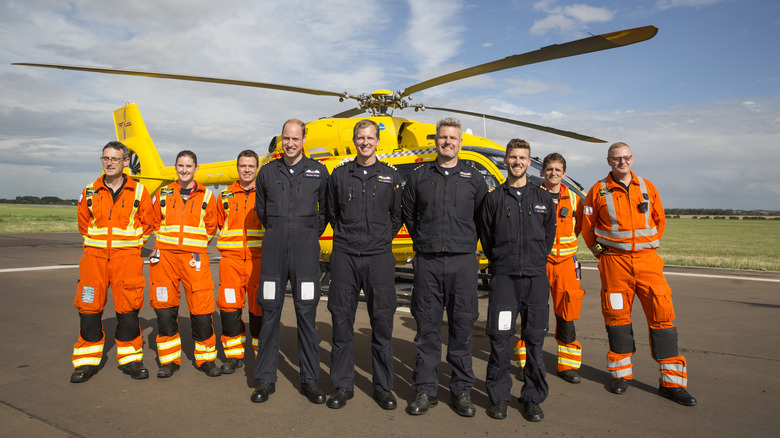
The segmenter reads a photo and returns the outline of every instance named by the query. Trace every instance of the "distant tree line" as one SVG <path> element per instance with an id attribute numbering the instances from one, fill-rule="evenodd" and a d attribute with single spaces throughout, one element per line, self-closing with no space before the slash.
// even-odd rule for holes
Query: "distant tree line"
<path id="1" fill-rule="evenodd" d="M 666 215 L 691 215 L 702 216 L 700 215 L 709 216 L 731 216 L 735 215 L 746 216 L 777 216 L 780 212 L 764 210 L 744 210 L 722 209 L 687 208 L 672 208 L 670 209 L 665 209 Z"/>
<path id="2" fill-rule="evenodd" d="M 40 197 L 36 196 L 18 196 L 14 199 L 10 199 L 0 198 L 0 203 L 11 204 L 24 204 L 47 205 L 75 205 L 78 201 L 74 199 L 60 199 L 59 197 L 49 196 Z"/>

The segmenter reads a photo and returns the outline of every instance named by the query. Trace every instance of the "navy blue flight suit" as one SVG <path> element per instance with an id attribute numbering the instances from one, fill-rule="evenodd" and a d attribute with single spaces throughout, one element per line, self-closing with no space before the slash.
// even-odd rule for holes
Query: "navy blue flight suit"
<path id="1" fill-rule="evenodd" d="M 413 240 L 413 248 L 416 253 L 413 263 L 414 279 L 411 310 L 418 326 L 414 342 L 417 353 L 411 385 L 416 392 L 436 397 L 438 389 L 437 369 L 441 361 L 441 328 L 444 309 L 446 306 L 449 331 L 447 361 L 453 368 L 449 388 L 453 396 L 470 391 L 476 381 L 472 367 L 472 330 L 479 313 L 477 287 L 478 277 L 476 216 L 487 189 L 483 176 L 473 167 L 459 161 L 454 168 L 442 168 L 434 162 L 421 165 L 412 172 L 404 189 L 402 206 L 404 221 Z"/>
<path id="2" fill-rule="evenodd" d="M 519 190 L 506 183 L 488 193 L 483 204 L 479 222 L 479 233 L 483 249 L 492 266 L 486 331 L 491 343 L 491 353 L 487 365 L 486 388 L 492 404 L 510 400 L 512 381 L 509 372 L 511 349 L 510 341 L 515 332 L 516 317 L 521 316 L 521 336 L 526 342 L 527 360 L 524 370 L 525 383 L 521 391 L 520 403 L 531 402 L 539 404 L 545 400 L 549 388 L 546 379 L 546 371 L 543 360 L 543 341 L 548 329 L 550 284 L 546 272 L 547 257 L 554 243 L 556 226 L 556 210 L 551 194 L 540 187 L 529 182 Z"/>
<path id="3" fill-rule="evenodd" d="M 354 390 L 354 323 L 360 290 L 364 290 L 372 332 L 371 346 L 372 352 L 373 385 L 375 390 L 391 391 L 393 387 L 393 357 L 392 342 L 393 318 L 396 308 L 395 277 L 395 258 L 392 252 L 392 241 L 402 226 L 400 176 L 395 168 L 380 161 L 364 168 L 351 160 L 334 169 L 328 184 L 328 199 L 329 217 L 333 230 L 333 252 L 330 259 L 331 279 L 328 301 L 328 308 L 332 315 L 333 341 L 331 356 L 331 380 L 333 387 Z"/>
<path id="4" fill-rule="evenodd" d="M 318 161 L 303 156 L 300 162 L 293 166 L 293 175 L 281 157 L 260 167 L 256 187 L 256 212 L 265 229 L 260 284 L 256 300 L 262 308 L 262 322 L 258 355 L 254 370 L 254 377 L 257 381 L 272 383 L 276 382 L 279 351 L 279 327 L 286 286 L 290 282 L 297 320 L 300 367 L 300 382 L 305 383 L 319 380 L 319 349 L 315 323 L 316 311 L 320 295 L 319 270 L 319 237 L 327 226 L 326 194 L 328 175 L 326 167 Z"/>

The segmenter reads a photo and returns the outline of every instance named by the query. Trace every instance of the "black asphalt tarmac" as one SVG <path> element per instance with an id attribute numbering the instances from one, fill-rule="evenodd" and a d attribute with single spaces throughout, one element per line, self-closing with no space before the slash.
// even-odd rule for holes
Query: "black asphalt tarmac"
<path id="1" fill-rule="evenodd" d="M 641 309 L 633 311 L 637 352 L 634 356 L 634 381 L 625 395 L 615 395 L 606 391 L 610 378 L 606 370 L 607 341 L 598 296 L 599 279 L 594 263 L 584 265 L 582 286 L 587 292 L 576 333 L 583 346 L 582 384 L 570 385 L 555 375 L 556 342 L 549 333 L 544 348 L 551 394 L 543 405 L 545 420 L 531 424 L 522 418 L 516 398 L 511 402 L 508 419 L 497 421 L 484 414 L 489 402 L 483 385 L 490 344 L 485 334 L 487 298 L 480 298 L 480 317 L 475 328 L 473 356 L 477 382 L 471 395 L 478 409 L 475 418 L 460 418 L 449 405 L 449 366 L 441 364 L 439 405 L 425 415 L 413 418 L 404 411 L 413 394 L 410 384 L 415 354 L 413 343 L 415 322 L 404 306 L 395 315 L 394 349 L 398 410 L 382 411 L 371 399 L 370 327 L 364 305 L 359 308 L 356 323 L 356 395 L 341 411 L 310 403 L 298 391 L 298 354 L 293 307 L 288 295 L 282 319 L 282 341 L 277 390 L 265 404 L 254 404 L 248 400 L 253 390 L 252 359 L 236 374 L 210 378 L 195 369 L 189 319 L 183 303 L 180 318 L 183 350 L 182 369 L 169 379 L 156 379 L 155 316 L 147 301 L 141 313 L 145 361 L 152 377 L 136 382 L 117 369 L 113 336 L 116 322 L 110 298 L 104 320 L 107 343 L 101 371 L 87 383 L 70 384 L 72 347 L 80 324 L 73 303 L 82 248 L 80 235 L 69 233 L 48 234 L 0 234 L 0 331 L 2 338 L 0 376 L 0 436 L 125 436 L 304 436 L 308 437 L 357 436 L 521 436 L 527 434 L 557 436 L 665 436 L 669 437 L 776 436 L 780 427 L 780 352 L 777 339 L 780 328 L 780 272 L 766 273 L 725 270 L 667 267 L 667 278 L 672 287 L 679 333 L 679 347 L 688 360 L 689 390 L 699 401 L 696 407 L 683 407 L 657 395 L 659 373 L 649 351 L 647 329 Z M 331 324 L 325 296 L 317 312 L 321 363 L 320 384 L 329 394 L 332 390 L 329 379 Z M 407 295 L 411 284 L 399 280 L 398 293 Z M 511 393 L 519 397 L 521 383 L 516 381 Z M 211 245 L 210 256 L 219 257 Z"/>

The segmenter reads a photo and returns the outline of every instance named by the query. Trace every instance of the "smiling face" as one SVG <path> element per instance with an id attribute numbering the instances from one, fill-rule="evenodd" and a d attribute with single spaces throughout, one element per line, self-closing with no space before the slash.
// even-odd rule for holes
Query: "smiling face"
<path id="1" fill-rule="evenodd" d="M 129 157 L 124 157 L 123 151 L 121 150 L 110 147 L 104 147 L 101 160 L 103 171 L 108 179 L 118 178 L 122 173 L 124 168 L 129 162 Z"/>
<path id="2" fill-rule="evenodd" d="M 549 161 L 543 170 L 544 184 L 548 189 L 552 189 L 559 188 L 562 181 L 566 174 L 563 163 L 559 161 Z"/>
<path id="3" fill-rule="evenodd" d="M 456 163 L 458 154 L 462 145 L 461 132 L 459 128 L 452 126 L 441 126 L 438 130 L 436 136 L 437 161 L 441 164 L 455 161 Z"/>
<path id="4" fill-rule="evenodd" d="M 175 165 L 179 186 L 182 188 L 190 188 L 193 182 L 195 173 L 199 167 L 191 157 L 187 156 L 180 156 L 177 160 Z"/>
<path id="5" fill-rule="evenodd" d="M 356 130 L 353 140 L 354 145 L 356 148 L 359 162 L 363 165 L 371 165 L 375 160 L 375 156 L 379 140 L 378 133 L 375 127 L 371 125 Z"/>
<path id="6" fill-rule="evenodd" d="M 237 159 L 237 168 L 239 175 L 239 186 L 246 188 L 251 188 L 254 184 L 258 169 L 257 160 L 253 157 L 242 156 Z"/>
<path id="7" fill-rule="evenodd" d="M 607 161 L 611 168 L 613 179 L 620 180 L 629 176 L 631 172 L 633 161 L 632 150 L 626 145 L 610 149 L 608 153 Z"/>
<path id="8" fill-rule="evenodd" d="M 289 165 L 296 164 L 301 159 L 303 152 L 303 146 L 306 140 L 303 128 L 297 123 L 291 121 L 284 125 L 282 133 L 282 147 L 283 149 L 285 162 Z"/>
<path id="9" fill-rule="evenodd" d="M 530 154 L 530 150 L 525 148 L 510 148 L 505 155 L 504 162 L 508 171 L 508 180 L 510 180 L 510 186 L 512 182 L 526 179 L 526 174 L 531 161 Z"/>

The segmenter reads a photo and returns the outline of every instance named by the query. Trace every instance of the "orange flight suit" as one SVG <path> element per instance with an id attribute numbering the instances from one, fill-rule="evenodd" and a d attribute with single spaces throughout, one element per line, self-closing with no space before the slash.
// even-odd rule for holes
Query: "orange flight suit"
<path id="1" fill-rule="evenodd" d="M 575 256 L 578 249 L 577 237 L 581 232 L 583 204 L 576 194 L 562 184 L 558 195 L 553 195 L 556 203 L 556 212 L 557 222 L 555 242 L 549 255 L 546 270 L 551 286 L 551 291 L 556 319 L 556 339 L 558 346 L 557 372 L 561 372 L 570 369 L 579 369 L 581 365 L 581 344 L 577 341 L 573 321 L 579 319 L 584 291 L 580 286 L 580 268 Z M 519 366 L 524 366 L 526 352 L 522 338 L 515 347 L 515 356 Z"/>
<path id="2" fill-rule="evenodd" d="M 84 253 L 79 265 L 79 282 L 74 304 L 80 314 L 81 328 L 78 340 L 74 345 L 72 360 L 74 369 L 84 365 L 98 366 L 101 361 L 105 339 L 101 318 L 107 299 L 107 292 L 110 285 L 117 319 L 116 338 L 118 364 L 123 365 L 132 362 L 141 362 L 143 357 L 143 342 L 137 313 L 143 306 L 144 289 L 146 282 L 143 273 L 143 260 L 141 256 L 141 248 L 153 230 L 154 222 L 150 197 L 144 186 L 131 179 L 127 178 L 115 201 L 110 190 L 101 177 L 83 189 L 77 208 L 79 230 L 84 239 Z"/>
<path id="3" fill-rule="evenodd" d="M 254 188 L 247 192 L 236 181 L 220 193 L 217 205 L 220 233 L 216 244 L 222 256 L 219 265 L 220 283 L 218 293 L 217 304 L 222 316 L 222 332 L 221 340 L 226 358 L 243 359 L 246 337 L 246 329 L 241 318 L 241 313 L 249 295 L 250 330 L 255 356 L 259 346 L 258 342 L 260 327 L 261 308 L 255 299 L 259 288 L 262 245 L 264 229 L 257 216 L 255 208 L 255 196 L 256 192 Z"/>
<path id="4" fill-rule="evenodd" d="M 606 249 L 599 256 L 598 266 L 601 279 L 601 303 L 611 349 L 607 356 L 608 368 L 613 379 L 621 378 L 632 379 L 633 375 L 631 357 L 635 350 L 631 320 L 631 311 L 635 294 L 639 298 L 650 329 L 650 341 L 652 357 L 659 363 L 661 375 L 660 382 L 663 387 L 687 387 L 687 368 L 685 358 L 679 354 L 677 342 L 677 331 L 672 321 L 675 317 L 670 288 L 663 274 L 663 261 L 656 252 L 665 228 L 665 214 L 657 189 L 650 181 L 641 178 L 632 172 L 632 180 L 627 189 L 613 180 L 611 173 L 591 188 L 586 198 L 583 219 L 582 236 L 590 248 L 599 243 Z"/>
<path id="5" fill-rule="evenodd" d="M 181 345 L 177 319 L 180 300 L 179 283 L 183 284 L 192 325 L 192 334 L 195 345 L 195 361 L 197 366 L 216 359 L 216 343 L 211 316 L 214 311 L 214 285 L 211 276 L 209 259 L 206 253 L 207 246 L 218 230 L 218 216 L 216 202 L 212 192 L 199 183 L 195 183 L 187 200 L 183 200 L 178 182 L 174 182 L 160 189 L 153 202 L 157 233 L 155 251 L 159 249 L 159 261 L 150 263 L 150 292 L 151 304 L 157 314 L 158 324 L 157 346 L 160 364 L 180 363 Z"/>

